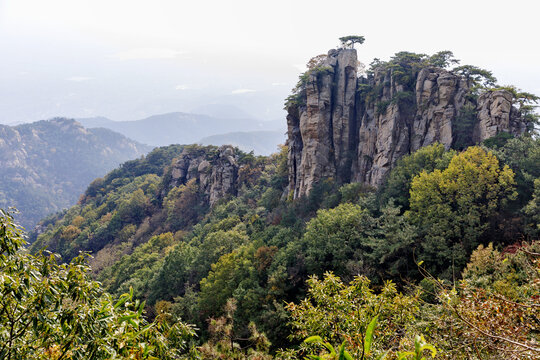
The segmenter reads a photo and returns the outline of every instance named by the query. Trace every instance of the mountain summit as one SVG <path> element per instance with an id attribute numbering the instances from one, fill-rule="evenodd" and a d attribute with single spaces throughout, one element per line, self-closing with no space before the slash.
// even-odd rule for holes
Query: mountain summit
<path id="1" fill-rule="evenodd" d="M 0 208 L 17 207 L 21 212 L 18 221 L 27 228 L 31 228 L 44 216 L 75 204 L 79 196 L 93 179 L 104 175 L 124 161 L 138 157 L 149 151 L 150 147 L 138 143 L 108 129 L 86 129 L 79 123 L 71 119 L 57 118 L 49 121 L 43 121 L 11 127 L 0 125 L 0 196 Z"/>
<path id="2" fill-rule="evenodd" d="M 429 57 L 425 55 L 404 52 L 396 54 L 389 62 L 375 61 L 365 75 L 358 76 L 359 66 L 356 49 L 335 49 L 313 59 L 308 65 L 310 69 L 302 76 L 294 94 L 287 101 L 289 187 L 295 199 L 307 194 L 318 181 L 325 178 L 335 178 L 339 183 L 358 182 L 378 186 L 399 158 L 424 146 L 439 142 L 447 148 L 463 148 L 480 142 L 503 132 L 515 135 L 523 133 L 529 125 L 521 96 L 514 88 L 496 88 L 491 72 L 467 65 L 448 70 L 448 65 L 455 63 L 450 52 L 441 52 Z"/>

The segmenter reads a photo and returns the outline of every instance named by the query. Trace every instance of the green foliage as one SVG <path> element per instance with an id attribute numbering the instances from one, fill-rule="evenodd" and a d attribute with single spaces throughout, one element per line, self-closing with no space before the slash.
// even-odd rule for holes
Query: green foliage
<path id="1" fill-rule="evenodd" d="M 425 340 L 423 336 L 417 335 L 415 338 L 414 351 L 410 351 L 399 353 L 398 360 L 407 359 L 410 357 L 415 360 L 424 360 L 426 359 L 423 355 L 425 351 L 429 351 L 432 358 L 434 359 L 437 352 L 434 346 L 428 344 Z"/>
<path id="2" fill-rule="evenodd" d="M 357 183 L 341 185 L 331 178 L 317 183 L 307 197 L 288 202 L 283 195 L 288 182 L 287 148 L 267 159 L 240 153 L 237 196 L 220 200 L 210 209 L 203 187 L 196 181 L 180 182 L 166 166 L 177 160 L 160 158 L 161 167 L 152 173 L 139 174 L 154 168 L 142 160 L 122 177 L 109 175 L 95 181 L 77 206 L 42 222 L 42 231 L 31 248 L 35 252 L 44 247 L 62 252 L 63 261 L 70 261 L 81 250 L 94 250 L 95 257 L 89 260 L 95 276 L 115 297 L 134 288 L 134 298 L 148 301 L 148 316 L 161 324 L 172 326 L 177 317 L 201 327 L 199 358 L 267 358 L 281 347 L 283 359 L 310 355 L 323 357 L 332 352 L 329 347 L 313 344 L 293 345 L 308 336 L 319 336 L 322 342 L 330 346 L 338 357 L 348 352 L 355 358 L 367 350 L 371 322 L 377 316 L 369 358 L 383 355 L 390 349 L 389 358 L 428 356 L 430 351 L 413 351 L 415 334 L 424 334 L 428 342 L 436 345 L 442 357 L 452 358 L 458 352 L 449 350 L 453 346 L 468 354 L 454 339 L 456 320 L 440 303 L 437 280 L 429 279 L 422 282 L 428 304 L 420 305 L 420 295 L 408 292 L 426 268 L 438 277 L 459 277 L 470 253 L 481 242 L 509 243 L 510 236 L 502 236 L 502 231 L 515 236 L 526 228 L 530 236 L 535 236 L 537 197 L 532 191 L 537 174 L 537 141 L 531 138 L 509 139 L 495 154 L 515 172 L 522 203 L 513 202 L 513 172 L 501 165 L 494 156 L 478 148 L 470 148 L 458 155 L 438 144 L 423 148 L 399 161 L 377 193 L 370 187 Z M 329 281 L 321 293 L 310 293 L 311 275 L 320 275 L 333 270 L 345 281 L 354 281 L 351 285 L 338 285 L 341 280 Z M 304 320 L 292 319 L 284 303 L 297 303 L 307 296 L 311 304 L 304 309 Z M 188 146 L 185 153 L 211 161 L 217 156 L 216 147 Z M 523 279 L 526 272 L 517 271 L 497 285 L 502 294 L 511 294 L 514 279 Z M 323 295 L 332 289 L 332 285 L 340 289 L 333 296 Z M 303 334 L 293 321 L 307 325 Z M 395 97 L 402 98 L 406 107 L 407 91 Z M 235 311 L 226 310 L 230 301 L 234 302 Z M 402 54 L 403 63 L 415 56 Z M 492 266 L 493 272 L 503 271 L 500 266 Z M 421 349 L 425 341 L 420 337 L 417 343 Z M 446 320 L 435 329 L 431 324 Z M 507 227 L 510 222 L 520 226 Z M 312 329 L 324 329 L 321 334 Z"/>
<path id="3" fill-rule="evenodd" d="M 493 150 L 494 154 L 505 164 L 509 166 L 515 174 L 518 196 L 517 200 L 513 207 L 516 210 L 523 208 L 531 198 L 534 187 L 534 183 L 535 179 L 540 178 L 540 138 L 536 138 L 529 136 L 521 136 L 507 141 L 503 146 Z"/>
<path id="4" fill-rule="evenodd" d="M 171 189 L 163 201 L 164 206 L 167 212 L 167 222 L 171 230 L 175 231 L 187 228 L 197 223 L 202 213 L 205 213 L 206 207 L 203 201 L 202 196 L 199 191 L 199 187 L 194 178 L 185 184 Z"/>
<path id="5" fill-rule="evenodd" d="M 353 279 L 350 284 L 346 285 L 337 277 L 327 272 L 322 280 L 312 276 L 308 282 L 308 296 L 298 304 L 289 303 L 287 307 L 291 314 L 294 331 L 293 337 L 301 340 L 308 336 L 317 336 L 328 341 L 329 345 L 333 347 L 340 343 L 339 348 L 348 350 L 354 358 L 363 359 L 372 352 L 375 355 L 381 355 L 388 349 L 399 346 L 401 336 L 407 332 L 407 324 L 413 321 L 419 308 L 418 296 L 409 296 L 398 293 L 393 283 L 389 282 L 377 293 L 370 288 L 370 282 L 366 277 L 360 276 Z M 301 345 L 300 352 L 309 353 L 313 350 L 318 351 L 312 345 L 318 341 Z"/>
<path id="6" fill-rule="evenodd" d="M 457 74 L 464 77 L 468 83 L 472 87 L 492 87 L 496 85 L 497 79 L 493 76 L 492 72 L 475 66 L 469 65 L 463 65 L 453 69 L 452 71 Z"/>
<path id="7" fill-rule="evenodd" d="M 356 44 L 363 44 L 365 40 L 364 36 L 352 35 L 348 36 L 344 36 L 339 38 L 341 45 L 344 48 L 354 48 L 355 43 Z"/>
<path id="8" fill-rule="evenodd" d="M 133 299 L 133 292 L 122 295 L 118 300 L 114 300 L 100 288 L 100 284 L 91 280 L 88 274 L 89 269 L 85 262 L 85 257 L 81 255 L 68 264 L 58 265 L 54 254 L 33 256 L 17 250 L 24 244 L 22 231 L 14 224 L 10 214 L 2 210 L 0 214 L 0 276 L 0 356 L 5 359 L 110 359 L 114 358 L 163 359 L 177 359 L 185 352 L 188 339 L 194 335 L 193 328 L 178 321 L 173 326 L 157 323 L 148 323 L 143 317 L 145 303 Z"/>
<path id="9" fill-rule="evenodd" d="M 366 244 L 372 233 L 374 220 L 368 211 L 357 205 L 349 204 L 342 204 L 335 208 L 327 210 L 320 210 L 315 218 L 310 221 L 307 225 L 303 241 L 306 250 L 306 261 L 307 269 L 310 274 L 322 275 L 326 271 L 331 270 L 336 272 L 340 277 L 352 272 L 353 268 L 362 266 L 363 253 L 366 249 Z"/>
<path id="10" fill-rule="evenodd" d="M 142 175 L 154 174 L 159 176 L 163 175 L 165 166 L 169 165 L 174 157 L 178 156 L 182 152 L 184 147 L 181 145 L 169 145 L 171 146 L 157 148 L 152 151 L 146 156 L 139 159 L 125 162 L 118 168 L 112 171 L 103 178 L 99 178 L 93 181 L 87 189 L 81 200 L 82 204 L 89 198 L 95 198 L 106 194 L 112 191 L 124 181 L 120 180 L 133 179 Z"/>
<path id="11" fill-rule="evenodd" d="M 111 266 L 104 269 L 98 274 L 98 279 L 108 291 L 114 294 L 121 294 L 126 292 L 129 288 L 133 288 L 135 293 L 139 296 L 144 297 L 148 296 L 150 282 L 155 273 L 159 270 L 163 263 L 164 257 L 171 249 L 175 242 L 172 233 L 165 233 L 160 235 L 152 237 L 148 242 L 137 247 L 131 254 L 122 256 L 122 258 Z"/>
<path id="12" fill-rule="evenodd" d="M 453 127 L 452 132 L 454 136 L 453 148 L 457 150 L 462 150 L 470 146 L 474 145 L 472 137 L 474 128 L 477 122 L 477 111 L 475 105 L 471 104 L 466 104 L 460 108 L 459 112 L 454 122 L 452 123 Z"/>
<path id="13" fill-rule="evenodd" d="M 70 209 L 64 214 L 53 220 L 55 226 L 50 226 L 32 243 L 30 250 L 35 253 L 44 248 L 61 254 L 64 261 L 69 261 L 81 251 L 98 252 L 117 238 L 127 237 L 130 233 L 128 225 L 139 226 L 152 210 L 151 199 L 156 196 L 155 192 L 159 183 L 159 178 L 153 174 L 148 174 L 131 179 L 127 178 L 112 180 L 106 196 L 100 195 L 85 198 L 83 203 Z M 76 226 L 71 222 L 75 219 L 80 217 L 84 218 L 82 223 L 79 219 Z"/>
<path id="14" fill-rule="evenodd" d="M 501 148 L 506 145 L 507 141 L 515 137 L 511 134 L 506 132 L 501 132 L 496 135 L 483 141 L 483 145 L 489 148 L 493 149 L 497 149 Z"/>
<path id="15" fill-rule="evenodd" d="M 430 173 L 424 171 L 412 179 L 410 194 L 410 211 L 408 215 L 413 223 L 417 225 L 423 237 L 419 259 L 424 260 L 430 271 L 451 279 L 455 269 L 461 269 L 465 264 L 468 254 L 477 246 L 481 236 L 498 213 L 508 201 L 516 198 L 514 172 L 507 166 L 500 168 L 498 159 L 491 153 L 487 153 L 479 147 L 470 147 L 464 152 L 453 157 L 447 169 L 441 171 L 437 169 Z"/>
<path id="16" fill-rule="evenodd" d="M 159 299 L 171 300 L 175 296 L 180 296 L 184 294 L 186 287 L 190 284 L 197 284 L 209 273 L 212 264 L 216 263 L 220 257 L 231 252 L 247 242 L 247 237 L 237 217 L 223 220 L 216 224 L 210 224 L 203 228 L 200 234 L 192 239 L 188 243 L 184 242 L 179 243 L 165 259 L 163 265 L 156 274 L 150 289 L 149 302 L 153 303 Z"/>
<path id="17" fill-rule="evenodd" d="M 445 51 L 440 51 L 430 56 L 427 60 L 427 65 L 442 68 L 446 68 L 452 65 L 456 65 L 459 64 L 460 60 L 455 59 L 453 53 L 453 52 L 447 50 Z"/>
<path id="18" fill-rule="evenodd" d="M 212 268 L 207 277 L 201 280 L 200 285 L 201 289 L 199 297 L 200 310 L 206 315 L 205 317 L 220 315 L 216 310 L 224 308 L 229 298 L 234 298 L 243 306 L 242 316 L 249 318 L 253 318 L 255 314 L 245 313 L 249 309 L 256 309 L 261 300 L 262 294 L 262 290 L 259 285 L 259 281 L 254 261 L 254 248 L 245 246 L 223 256 L 214 264 L 212 264 Z"/>
<path id="19" fill-rule="evenodd" d="M 400 208 L 394 206 L 392 200 L 390 203 L 381 209 L 381 214 L 376 220 L 374 226 L 374 234 L 367 243 L 369 251 L 365 253 L 367 263 L 377 276 L 373 276 L 373 281 L 385 279 L 393 279 L 397 281 L 418 277 L 417 268 L 414 262 L 414 256 L 413 252 L 415 243 L 418 239 L 418 232 L 416 227 L 410 223 L 406 217 L 400 215 Z"/>
<path id="20" fill-rule="evenodd" d="M 527 228 L 530 235 L 537 238 L 540 234 L 540 178 L 536 178 L 534 182 L 534 191 L 532 195 L 532 198 L 524 208 L 523 211 L 526 216 L 526 222 L 528 226 Z"/>
<path id="21" fill-rule="evenodd" d="M 386 204 L 390 199 L 394 199 L 395 204 L 402 207 L 406 211 L 409 207 L 409 198 L 410 184 L 413 178 L 423 171 L 430 172 L 436 169 L 442 170 L 446 168 L 455 154 L 452 150 L 446 151 L 442 144 L 437 143 L 422 148 L 410 155 L 405 156 L 398 160 L 385 182 L 380 189 L 378 196 L 382 205 Z"/>

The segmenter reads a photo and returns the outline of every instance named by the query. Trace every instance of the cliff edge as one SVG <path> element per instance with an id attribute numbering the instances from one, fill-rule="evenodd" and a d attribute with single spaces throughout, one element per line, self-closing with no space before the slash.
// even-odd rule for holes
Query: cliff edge
<path id="1" fill-rule="evenodd" d="M 526 130 L 527 125 L 514 103 L 513 93 L 504 89 L 484 89 L 478 85 L 479 75 L 464 71 L 459 72 L 432 65 L 423 55 L 408 53 L 398 53 L 390 62 L 378 62 L 364 75 L 358 76 L 359 64 L 356 49 L 329 50 L 327 55 L 314 58 L 310 69 L 302 77 L 294 93 L 287 101 L 289 189 L 294 199 L 306 195 L 319 180 L 332 178 L 339 183 L 359 182 L 378 187 L 398 159 L 425 146 L 438 142 L 449 148 L 461 148 L 475 144 L 503 132 L 519 135 Z"/>

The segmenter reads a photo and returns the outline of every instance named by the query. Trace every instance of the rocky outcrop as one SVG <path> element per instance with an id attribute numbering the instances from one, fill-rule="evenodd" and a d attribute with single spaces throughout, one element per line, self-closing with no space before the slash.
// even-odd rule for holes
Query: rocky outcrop
<path id="1" fill-rule="evenodd" d="M 415 91 L 416 111 L 412 125 L 411 142 L 411 151 L 415 151 L 424 146 L 437 142 L 444 144 L 446 148 L 451 148 L 453 141 L 453 123 L 457 116 L 459 111 L 466 102 L 466 95 L 469 89 L 466 81 L 460 77 L 445 70 L 437 68 L 425 68 L 420 71 L 417 78 Z"/>
<path id="2" fill-rule="evenodd" d="M 512 95 L 504 90 L 483 93 L 476 100 L 469 96 L 470 88 L 467 80 L 451 71 L 435 67 L 426 67 L 417 71 L 411 71 L 410 78 L 403 80 L 403 72 L 392 67 L 380 67 L 367 77 L 357 77 L 358 64 L 356 51 L 352 49 L 330 50 L 320 66 L 309 72 L 304 87 L 295 100 L 289 103 L 287 108 L 288 140 L 289 191 L 297 198 L 307 194 L 320 179 L 333 178 L 337 183 L 362 182 L 376 187 L 381 184 L 385 176 L 399 158 L 424 146 L 438 142 L 449 148 L 455 145 L 462 109 L 473 109 L 475 119 L 468 136 L 471 142 L 478 143 L 501 132 L 520 134 L 526 129 L 518 111 L 512 105 Z"/>
<path id="3" fill-rule="evenodd" d="M 211 207 L 219 200 L 228 195 L 237 195 L 238 187 L 238 174 L 240 167 L 238 164 L 238 155 L 233 147 L 225 145 L 219 148 L 186 147 L 183 151 L 181 155 L 174 160 L 170 169 L 170 180 L 167 186 L 172 187 L 183 185 L 194 178 L 199 186 L 200 192 L 204 195 Z"/>
<path id="4" fill-rule="evenodd" d="M 508 91 L 502 90 L 491 92 L 487 92 L 479 96 L 477 109 L 478 113 L 478 121 L 474 130 L 473 139 L 478 142 L 496 135 L 501 132 L 506 132 L 514 134 L 519 134 L 524 132 L 526 127 L 525 123 L 520 120 L 520 115 L 515 107 L 513 107 L 512 96 Z"/>

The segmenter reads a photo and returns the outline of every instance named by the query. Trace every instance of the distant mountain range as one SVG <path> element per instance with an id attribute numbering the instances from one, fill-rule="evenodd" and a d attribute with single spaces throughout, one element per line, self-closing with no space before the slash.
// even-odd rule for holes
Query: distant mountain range
<path id="1" fill-rule="evenodd" d="M 284 143 L 285 122 L 281 120 L 271 121 L 262 121 L 252 118 L 223 118 L 207 115 L 176 112 L 151 116 L 144 119 L 132 121 L 115 121 L 102 117 L 76 119 L 87 128 L 95 128 L 100 127 L 110 129 L 139 142 L 154 146 L 165 146 L 171 144 L 190 144 L 197 143 L 221 145 L 229 142 L 246 151 L 254 150 L 258 154 L 268 154 L 275 151 L 278 144 Z M 210 106 L 199 110 L 214 114 L 224 113 L 228 116 L 233 113 L 231 109 L 225 109 L 221 107 Z M 237 111 L 236 115 L 248 115 Z"/>
<path id="2" fill-rule="evenodd" d="M 237 147 L 241 150 L 247 152 L 254 151 L 255 154 L 260 155 L 269 155 L 278 151 L 278 144 L 285 144 L 286 137 L 283 131 L 254 131 L 250 132 L 234 132 L 209 136 L 201 139 L 197 143 L 204 145 L 214 145 L 218 146 L 223 145 L 232 145 Z"/>
<path id="3" fill-rule="evenodd" d="M 21 212 L 16 220 L 29 230 L 44 216 L 75 204 L 79 196 L 92 180 L 105 174 L 127 160 L 137 158 L 150 151 L 151 147 L 132 140 L 110 130 L 101 128 L 86 129 L 79 123 L 73 120 L 58 118 L 52 120 L 14 126 L 0 125 L 0 208 L 16 207 Z"/>

